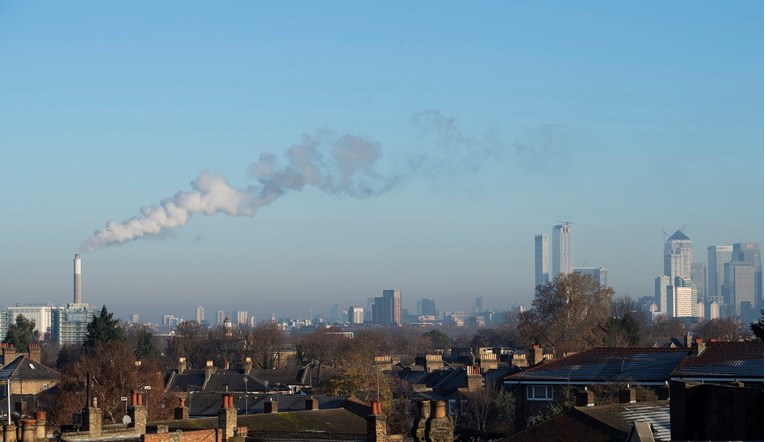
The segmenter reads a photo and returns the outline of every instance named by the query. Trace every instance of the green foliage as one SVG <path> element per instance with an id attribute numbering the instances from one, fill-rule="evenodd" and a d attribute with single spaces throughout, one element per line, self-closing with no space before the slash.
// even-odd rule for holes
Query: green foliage
<path id="1" fill-rule="evenodd" d="M 35 331 L 35 321 L 27 318 L 20 314 L 16 316 L 15 323 L 11 324 L 8 328 L 5 338 L 3 342 L 11 344 L 16 348 L 17 352 L 27 352 L 30 343 L 34 342 L 39 340 L 39 332 Z"/>
<path id="2" fill-rule="evenodd" d="M 87 336 L 83 346 L 89 351 L 101 345 L 113 342 L 124 341 L 124 332 L 118 319 L 113 318 L 113 313 L 109 312 L 104 304 L 100 313 L 95 314 L 93 320 L 87 325 Z"/>
<path id="3" fill-rule="evenodd" d="M 157 359 L 160 357 L 160 353 L 155 344 L 154 337 L 149 328 L 142 324 L 132 324 L 126 331 L 125 340 L 133 355 L 137 360 Z"/>

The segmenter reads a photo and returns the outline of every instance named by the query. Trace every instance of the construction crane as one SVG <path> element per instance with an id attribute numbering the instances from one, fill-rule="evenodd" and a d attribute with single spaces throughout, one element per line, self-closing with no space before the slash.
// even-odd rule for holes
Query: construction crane
<path id="1" fill-rule="evenodd" d="M 570 221 L 559 221 L 561 220 L 557 221 L 557 222 L 567 225 L 571 225 L 574 223 Z"/>
<path id="2" fill-rule="evenodd" d="M 666 242 L 668 235 L 665 229 L 663 228 L 662 227 L 661 232 L 663 233 L 663 237 L 665 243 Z"/>

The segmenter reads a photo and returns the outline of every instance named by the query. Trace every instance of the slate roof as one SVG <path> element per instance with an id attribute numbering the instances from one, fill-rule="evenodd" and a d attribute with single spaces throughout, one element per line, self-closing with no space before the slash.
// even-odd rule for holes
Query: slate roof
<path id="1" fill-rule="evenodd" d="M 672 378 L 718 378 L 722 380 L 755 380 L 763 383 L 763 342 L 711 342 L 706 344 L 704 350 L 697 356 L 689 355 L 683 359 L 671 374 Z"/>
<path id="2" fill-rule="evenodd" d="M 247 416 L 239 415 L 237 421 L 239 426 L 245 426 L 249 428 L 248 439 L 253 438 L 257 440 L 357 440 L 362 441 L 366 440 L 366 420 L 345 409 L 334 409 L 265 414 L 251 415 Z M 170 432 L 217 428 L 217 418 L 202 418 L 200 419 L 176 420 L 161 422 L 168 425 Z"/>
<path id="3" fill-rule="evenodd" d="M 305 410 L 305 400 L 311 397 L 319 401 L 319 409 L 325 409 L 340 408 L 349 398 L 345 396 L 336 396 L 293 394 L 273 394 L 269 395 L 259 394 L 234 394 L 234 405 L 240 415 L 244 415 L 247 407 L 246 414 L 256 414 L 264 412 L 264 402 L 270 399 L 277 401 L 279 411 L 300 411 Z M 222 404 L 222 393 L 194 393 L 185 401 L 190 410 L 189 415 L 195 417 L 216 416 Z"/>
<path id="4" fill-rule="evenodd" d="M 504 383 L 521 383 L 562 382 L 576 384 L 624 381 L 646 383 L 662 383 L 669 380 L 673 370 L 688 353 L 688 348 L 595 348 L 537 366 L 506 377 Z"/>
<path id="5" fill-rule="evenodd" d="M 29 358 L 28 356 L 21 354 L 8 364 L 4 366 L 0 372 L 0 379 L 10 379 L 37 380 L 58 380 L 60 375 L 57 371 Z"/>
<path id="6" fill-rule="evenodd" d="M 614 404 L 586 407 L 576 407 L 576 410 L 602 422 L 607 424 L 628 434 L 631 430 L 633 421 L 644 422 L 650 423 L 652 427 L 654 436 L 658 441 L 671 440 L 670 413 L 670 405 L 668 400 L 664 401 L 658 401 L 642 402 L 627 404 Z"/>

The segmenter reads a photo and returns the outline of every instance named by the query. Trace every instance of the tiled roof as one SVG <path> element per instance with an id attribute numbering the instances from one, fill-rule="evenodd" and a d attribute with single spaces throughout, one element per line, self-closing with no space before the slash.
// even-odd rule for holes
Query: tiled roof
<path id="1" fill-rule="evenodd" d="M 537 366 L 506 377 L 505 382 L 555 382 L 588 383 L 624 381 L 639 382 L 661 382 L 668 381 L 673 370 L 688 353 L 688 348 L 595 348 Z"/>
<path id="2" fill-rule="evenodd" d="M 762 383 L 763 375 L 763 342 L 710 342 L 705 345 L 705 349 L 697 356 L 690 355 L 683 359 L 672 373 L 672 378 L 720 378 L 727 379 L 758 378 Z"/>
<path id="3" fill-rule="evenodd" d="M 653 401 L 649 402 L 642 402 L 627 404 L 614 404 L 589 407 L 576 407 L 576 410 L 607 424 L 612 427 L 628 433 L 631 429 L 633 421 L 644 422 L 650 423 L 653 430 L 654 437 L 658 441 L 671 441 L 670 413 L 670 408 L 669 401 Z"/>
<path id="4" fill-rule="evenodd" d="M 271 399 L 277 402 L 279 411 L 296 411 L 305 410 L 305 401 L 311 397 L 318 401 L 319 409 L 341 408 L 348 398 L 347 396 L 335 396 L 315 395 L 311 396 L 300 394 L 289 395 L 285 394 L 264 395 L 251 393 L 247 395 L 240 393 L 234 395 L 234 407 L 238 409 L 240 414 L 256 414 L 264 412 L 264 401 Z M 216 416 L 222 404 L 222 393 L 192 393 L 185 403 L 190 409 L 190 415 L 195 417 L 206 416 Z"/>
<path id="5" fill-rule="evenodd" d="M 55 380 L 59 379 L 59 373 L 55 370 L 29 358 L 28 356 L 22 354 L 17 356 L 13 361 L 3 367 L 0 371 L 0 379 L 10 379 L 35 380 Z"/>

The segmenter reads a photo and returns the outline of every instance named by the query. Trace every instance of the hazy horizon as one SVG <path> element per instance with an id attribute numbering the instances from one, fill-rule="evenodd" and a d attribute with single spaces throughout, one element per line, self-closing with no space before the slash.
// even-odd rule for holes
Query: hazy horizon
<path id="1" fill-rule="evenodd" d="M 195 306 L 204 305 L 209 320 L 217 310 L 245 310 L 259 318 L 306 315 L 333 305 L 362 305 L 389 287 L 403 290 L 405 308 L 415 311 L 417 298 L 433 297 L 440 311 L 469 310 L 478 295 L 489 309 L 531 303 L 534 281 L 534 237 L 562 221 L 573 221 L 573 265 L 606 267 L 617 296 L 653 296 L 653 279 L 662 273 L 663 234 L 682 228 L 694 242 L 696 262 L 706 262 L 706 246 L 763 240 L 763 3 L 644 2 L 633 4 L 582 1 L 568 4 L 507 3 L 281 3 L 193 4 L 182 2 L 107 4 L 74 1 L 58 4 L 7 2 L 0 6 L 0 130 L 4 156 L 0 162 L 3 208 L 0 218 L 0 293 L 5 304 L 72 302 L 72 255 L 83 252 L 83 300 L 127 318 L 132 312 L 154 321 L 166 313 L 193 319 Z"/>

